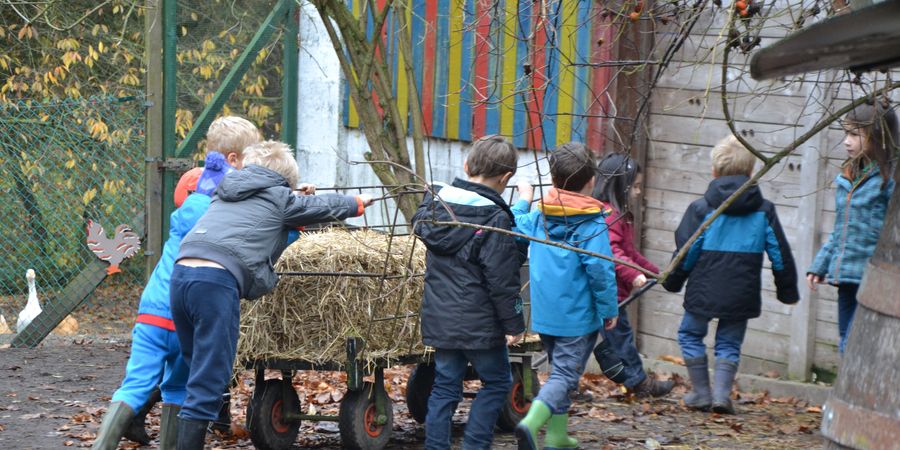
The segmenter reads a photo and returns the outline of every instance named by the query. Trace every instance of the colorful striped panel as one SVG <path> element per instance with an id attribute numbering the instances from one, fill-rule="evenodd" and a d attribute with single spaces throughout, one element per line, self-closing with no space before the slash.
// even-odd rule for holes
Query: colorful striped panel
<path id="1" fill-rule="evenodd" d="M 605 120 L 601 117 L 609 114 L 609 100 L 606 95 L 611 74 L 610 69 L 590 66 L 610 59 L 610 41 L 615 31 L 597 13 L 596 2 L 584 0 L 547 0 L 545 17 L 540 17 L 542 10 L 531 0 L 410 0 L 405 12 L 407 27 L 401 30 L 399 17 L 392 12 L 378 38 L 383 39 L 388 66 L 394 74 L 392 84 L 399 111 L 404 121 L 408 121 L 410 83 L 415 82 L 419 95 L 424 127 L 428 136 L 466 141 L 488 134 L 499 133 L 511 138 L 517 147 L 549 149 L 569 140 L 584 141 L 599 151 L 603 147 Z M 409 80 L 397 41 L 405 32 L 411 43 L 414 80 Z M 360 121 L 345 86 L 342 118 L 346 127 L 357 127 Z M 362 0 L 346 0 L 349 7 L 357 17 L 362 13 Z M 375 36 L 371 16 L 366 18 L 368 36 Z M 377 0 L 376 5 L 381 8 L 388 1 Z M 601 37 L 605 45 L 595 45 Z"/>

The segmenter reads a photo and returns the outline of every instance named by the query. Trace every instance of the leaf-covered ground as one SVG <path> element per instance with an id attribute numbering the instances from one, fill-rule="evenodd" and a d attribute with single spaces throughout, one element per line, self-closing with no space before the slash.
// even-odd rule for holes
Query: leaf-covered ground
<path id="1" fill-rule="evenodd" d="M 818 407 L 792 398 L 770 398 L 764 394 L 738 395 L 739 416 L 724 416 L 688 411 L 679 404 L 686 388 L 680 384 L 668 398 L 650 401 L 637 401 L 623 396 L 616 386 L 601 377 L 588 375 L 582 381 L 582 397 L 573 406 L 572 430 L 585 449 L 663 448 L 668 449 L 745 448 L 820 448 L 824 442 L 818 432 L 821 414 Z M 130 343 L 124 338 L 52 337 L 37 349 L 0 349 L 0 448 L 21 449 L 57 449 L 67 447 L 90 447 L 112 394 L 121 380 Z M 334 415 L 344 394 L 342 373 L 300 372 L 293 380 L 305 411 Z M 422 447 L 423 429 L 409 417 L 404 400 L 408 367 L 389 370 L 386 377 L 388 391 L 394 403 L 394 429 L 390 449 L 413 449 Z M 294 448 L 339 449 L 340 441 L 336 424 L 304 422 Z M 237 424 L 230 435 L 209 436 L 208 448 L 253 449 L 245 428 Z M 235 423 L 243 423 L 247 401 L 253 390 L 253 375 L 247 371 L 235 392 L 232 408 Z M 455 416 L 455 443 L 459 443 L 469 404 L 466 400 Z M 497 433 L 494 448 L 515 448 L 513 436 Z M 152 437 L 158 432 L 159 408 L 150 414 L 148 424 Z M 477 389 L 477 381 L 466 385 L 469 390 Z M 124 441 L 121 448 L 139 448 Z"/>

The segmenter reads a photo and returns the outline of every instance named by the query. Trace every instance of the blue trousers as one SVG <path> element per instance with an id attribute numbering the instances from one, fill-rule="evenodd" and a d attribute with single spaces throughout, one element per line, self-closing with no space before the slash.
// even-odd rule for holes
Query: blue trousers
<path id="1" fill-rule="evenodd" d="M 180 405 L 184 402 L 188 375 L 188 369 L 181 356 L 181 350 L 176 333 L 153 325 L 137 323 L 132 332 L 131 353 L 126 368 L 125 377 L 120 388 L 113 394 L 112 401 L 123 401 L 135 411 L 141 408 L 148 400 L 152 391 L 159 385 L 164 403 Z"/>
<path id="2" fill-rule="evenodd" d="M 716 358 L 727 360 L 739 365 L 741 349 L 747 326 L 747 320 L 727 320 L 719 319 L 716 333 L 714 349 Z M 685 311 L 681 325 L 678 331 L 678 340 L 684 359 L 700 357 L 706 355 L 706 348 L 703 341 L 708 331 L 708 324 L 711 319 Z"/>
<path id="3" fill-rule="evenodd" d="M 844 352 L 857 305 L 857 293 L 860 285 L 853 283 L 842 283 L 838 285 L 838 312 L 839 342 L 839 351 L 842 355 Z"/>
<path id="4" fill-rule="evenodd" d="M 176 264 L 171 281 L 170 296 L 171 308 L 184 361 L 189 368 L 186 396 L 179 417 L 199 421 L 212 421 L 216 419 L 222 404 L 222 396 L 230 382 L 239 333 L 240 304 L 237 282 L 229 272 L 223 269 L 204 267 L 188 267 Z"/>
<path id="5" fill-rule="evenodd" d="M 494 427 L 512 387 L 512 379 L 507 348 L 504 346 L 493 349 L 481 350 L 456 350 L 436 349 L 434 356 L 436 368 L 435 380 L 428 402 L 428 412 L 426 418 L 426 439 L 425 448 L 429 450 L 450 450 L 451 420 L 458 404 L 462 399 L 462 382 L 470 362 L 482 381 L 482 386 L 473 402 L 466 425 L 463 446 L 463 450 L 490 450 L 492 442 Z"/>
<path id="6" fill-rule="evenodd" d="M 597 340 L 598 331 L 586 335 L 573 337 L 562 337 L 540 334 L 543 348 L 548 354 L 551 367 L 551 372 L 546 382 L 541 388 L 536 399 L 541 401 L 549 407 L 553 414 L 566 414 L 571 404 L 569 393 L 577 390 L 579 381 Z"/>
<path id="7" fill-rule="evenodd" d="M 630 389 L 635 387 L 646 379 L 647 375 L 644 371 L 641 358 L 635 343 L 633 330 L 628 319 L 627 313 L 624 308 L 620 308 L 617 324 L 612 330 L 601 329 L 600 332 L 604 340 L 608 341 L 615 352 L 623 362 L 624 372 L 627 378 L 623 384 Z"/>

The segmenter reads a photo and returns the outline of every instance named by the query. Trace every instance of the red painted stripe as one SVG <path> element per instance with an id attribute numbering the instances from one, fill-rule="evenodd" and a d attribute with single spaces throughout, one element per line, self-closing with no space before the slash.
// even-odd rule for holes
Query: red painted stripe
<path id="1" fill-rule="evenodd" d="M 602 117 L 610 113 L 608 97 L 599 93 L 608 92 L 611 74 L 611 67 L 598 67 L 591 70 L 593 98 L 587 99 L 589 107 L 588 111 L 589 115 L 587 135 L 587 147 L 602 155 L 607 147 L 607 126 L 609 119 Z M 596 43 L 602 39 L 603 44 L 593 49 L 591 56 L 591 63 L 608 62 L 611 58 L 613 28 L 608 19 L 594 19 L 593 42 Z"/>
<path id="2" fill-rule="evenodd" d="M 139 314 L 136 319 L 136 323 L 141 323 L 158 327 L 171 331 L 175 331 L 175 325 L 173 321 L 169 319 L 162 317 L 149 314 Z"/>
<path id="3" fill-rule="evenodd" d="M 528 148 L 539 149 L 543 148 L 542 119 L 545 86 L 547 81 L 546 74 L 546 17 L 541 17 L 537 20 L 539 15 L 535 14 L 534 50 L 532 56 L 532 85 L 533 89 L 528 106 Z"/>
<path id="4" fill-rule="evenodd" d="M 430 135 L 432 130 L 434 94 L 435 56 L 435 47 L 437 19 L 437 1 L 428 0 L 424 3 L 426 4 L 425 13 L 426 24 L 424 50 L 424 65 L 421 97 L 422 101 L 423 117 L 424 127 L 426 135 Z"/>
<path id="5" fill-rule="evenodd" d="M 489 94 L 487 90 L 490 63 L 489 59 L 491 52 L 490 43 L 491 13 L 493 5 L 493 0 L 478 0 L 475 42 L 474 89 L 472 122 L 473 120 L 472 135 L 473 141 L 485 135 L 487 101 Z"/>

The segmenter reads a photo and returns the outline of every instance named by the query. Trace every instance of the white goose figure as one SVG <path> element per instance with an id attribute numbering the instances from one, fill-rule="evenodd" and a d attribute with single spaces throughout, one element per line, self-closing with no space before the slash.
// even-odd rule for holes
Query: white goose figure
<path id="1" fill-rule="evenodd" d="M 26 306 L 18 315 L 16 332 L 21 333 L 42 311 L 38 299 L 35 286 L 35 273 L 33 269 L 27 269 L 26 276 L 29 292 Z"/>

